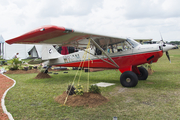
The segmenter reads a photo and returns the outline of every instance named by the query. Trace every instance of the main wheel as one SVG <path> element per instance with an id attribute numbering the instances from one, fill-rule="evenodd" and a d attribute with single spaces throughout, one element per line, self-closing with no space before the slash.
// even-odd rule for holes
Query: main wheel
<path id="1" fill-rule="evenodd" d="M 136 74 L 134 72 L 130 71 L 127 71 L 123 73 L 122 74 L 120 78 L 120 84 L 121 82 L 122 86 L 127 87 L 135 87 L 136 86 L 138 82 L 138 78 Z"/>
<path id="2" fill-rule="evenodd" d="M 140 75 L 137 75 L 139 81 L 140 80 L 146 80 L 148 76 L 148 71 L 143 67 L 138 67 L 139 71 L 140 71 Z"/>

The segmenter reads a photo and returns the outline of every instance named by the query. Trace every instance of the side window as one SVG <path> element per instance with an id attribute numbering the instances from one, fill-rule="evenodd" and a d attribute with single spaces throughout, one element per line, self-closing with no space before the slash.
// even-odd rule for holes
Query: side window
<path id="1" fill-rule="evenodd" d="M 123 47 L 124 49 L 123 44 L 124 43 L 121 43 L 117 44 L 117 52 L 123 51 Z"/>
<path id="2" fill-rule="evenodd" d="M 98 45 L 106 52 L 104 53 L 111 54 L 112 54 L 124 51 L 131 49 L 132 49 L 132 45 L 127 41 L 122 40 L 124 41 L 116 40 L 113 41 L 113 39 L 108 41 L 102 40 L 104 41 L 98 41 Z M 95 46 L 94 52 L 95 50 L 95 55 L 103 55 L 103 52 L 96 47 Z"/>
<path id="3" fill-rule="evenodd" d="M 124 45 L 124 49 L 122 50 L 126 50 L 131 49 L 131 45 L 127 42 L 125 40 Z"/>
<path id="4" fill-rule="evenodd" d="M 114 45 L 109 45 L 107 51 L 107 53 L 117 53 L 118 52 L 117 45 L 118 44 L 112 44 Z"/>

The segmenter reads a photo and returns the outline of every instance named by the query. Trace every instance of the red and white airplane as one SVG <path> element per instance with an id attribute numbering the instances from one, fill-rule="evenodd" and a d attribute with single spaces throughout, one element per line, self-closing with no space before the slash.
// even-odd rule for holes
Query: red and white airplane
<path id="1" fill-rule="evenodd" d="M 132 87 L 136 86 L 139 80 L 146 80 L 148 76 L 148 73 L 146 69 L 142 67 L 138 67 L 138 65 L 149 63 L 157 62 L 159 58 L 163 55 L 164 51 L 170 61 L 168 51 L 174 47 L 173 45 L 169 45 L 162 42 L 162 44 L 154 44 L 142 45 L 134 40 L 129 38 L 122 38 L 100 35 L 94 34 L 75 31 L 72 29 L 67 29 L 63 27 L 54 26 L 50 26 L 43 26 L 20 36 L 6 41 L 9 44 L 44 44 L 42 51 L 42 60 L 46 60 L 48 66 L 54 66 L 77 67 L 82 67 L 81 61 L 84 59 L 83 67 L 97 68 L 101 68 L 118 69 L 122 73 L 120 79 L 120 83 L 125 87 Z M 52 45 L 67 46 L 73 46 L 77 48 L 81 48 L 80 51 L 64 55 L 60 54 Z M 84 56 L 85 53 L 88 56 Z"/>

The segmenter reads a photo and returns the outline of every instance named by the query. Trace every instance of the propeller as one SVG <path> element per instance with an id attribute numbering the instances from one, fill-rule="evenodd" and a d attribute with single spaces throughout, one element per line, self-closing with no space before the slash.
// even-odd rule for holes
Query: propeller
<path id="1" fill-rule="evenodd" d="M 166 43 L 163 41 L 163 38 L 160 31 L 161 39 L 160 41 L 162 41 L 163 44 L 163 47 L 168 47 L 168 46 L 166 46 Z M 166 50 L 166 55 L 171 64 L 171 60 L 170 60 L 170 57 L 168 52 L 168 50 Z M 163 49 L 164 50 L 164 49 Z M 165 52 L 165 51 L 164 52 Z"/>
<path id="2" fill-rule="evenodd" d="M 168 59 L 170 62 L 171 64 L 171 62 L 168 51 L 166 51 L 166 55 Z"/>
<path id="3" fill-rule="evenodd" d="M 164 48 L 166 45 L 163 39 L 161 32 L 160 31 L 161 40 L 159 41 L 162 41 Z"/>

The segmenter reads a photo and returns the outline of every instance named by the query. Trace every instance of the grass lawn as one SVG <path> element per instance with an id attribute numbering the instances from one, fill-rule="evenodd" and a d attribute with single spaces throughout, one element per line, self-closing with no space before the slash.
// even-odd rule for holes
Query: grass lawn
<path id="1" fill-rule="evenodd" d="M 81 107 L 76 107 L 62 106 L 54 101 L 54 97 L 60 95 L 67 89 L 67 85 L 72 81 L 76 73 L 76 71 L 71 70 L 67 73 L 61 72 L 57 75 L 51 74 L 52 78 L 48 79 L 32 79 L 38 74 L 8 74 L 8 76 L 17 81 L 16 86 L 9 91 L 6 97 L 6 105 L 8 110 L 13 116 L 15 120 L 98 120 L 112 120 L 114 116 L 118 117 L 118 120 L 123 119 L 145 119 L 149 120 L 156 119 L 180 119 L 180 49 L 169 51 L 172 64 L 169 62 L 165 54 L 159 60 L 157 63 L 153 63 L 152 67 L 155 72 L 151 75 L 150 75 L 146 81 L 140 81 L 136 87 L 132 88 L 126 88 L 122 87 L 119 81 L 120 76 L 120 72 L 115 70 L 110 70 L 95 72 L 90 73 L 90 84 L 101 82 L 115 83 L 116 85 L 109 87 L 105 88 L 101 88 L 102 95 L 108 98 L 109 102 L 95 108 Z M 87 73 L 83 72 L 81 77 L 80 84 L 84 86 L 84 91 L 86 91 L 87 79 Z M 77 84 L 77 79 L 74 83 Z"/>

